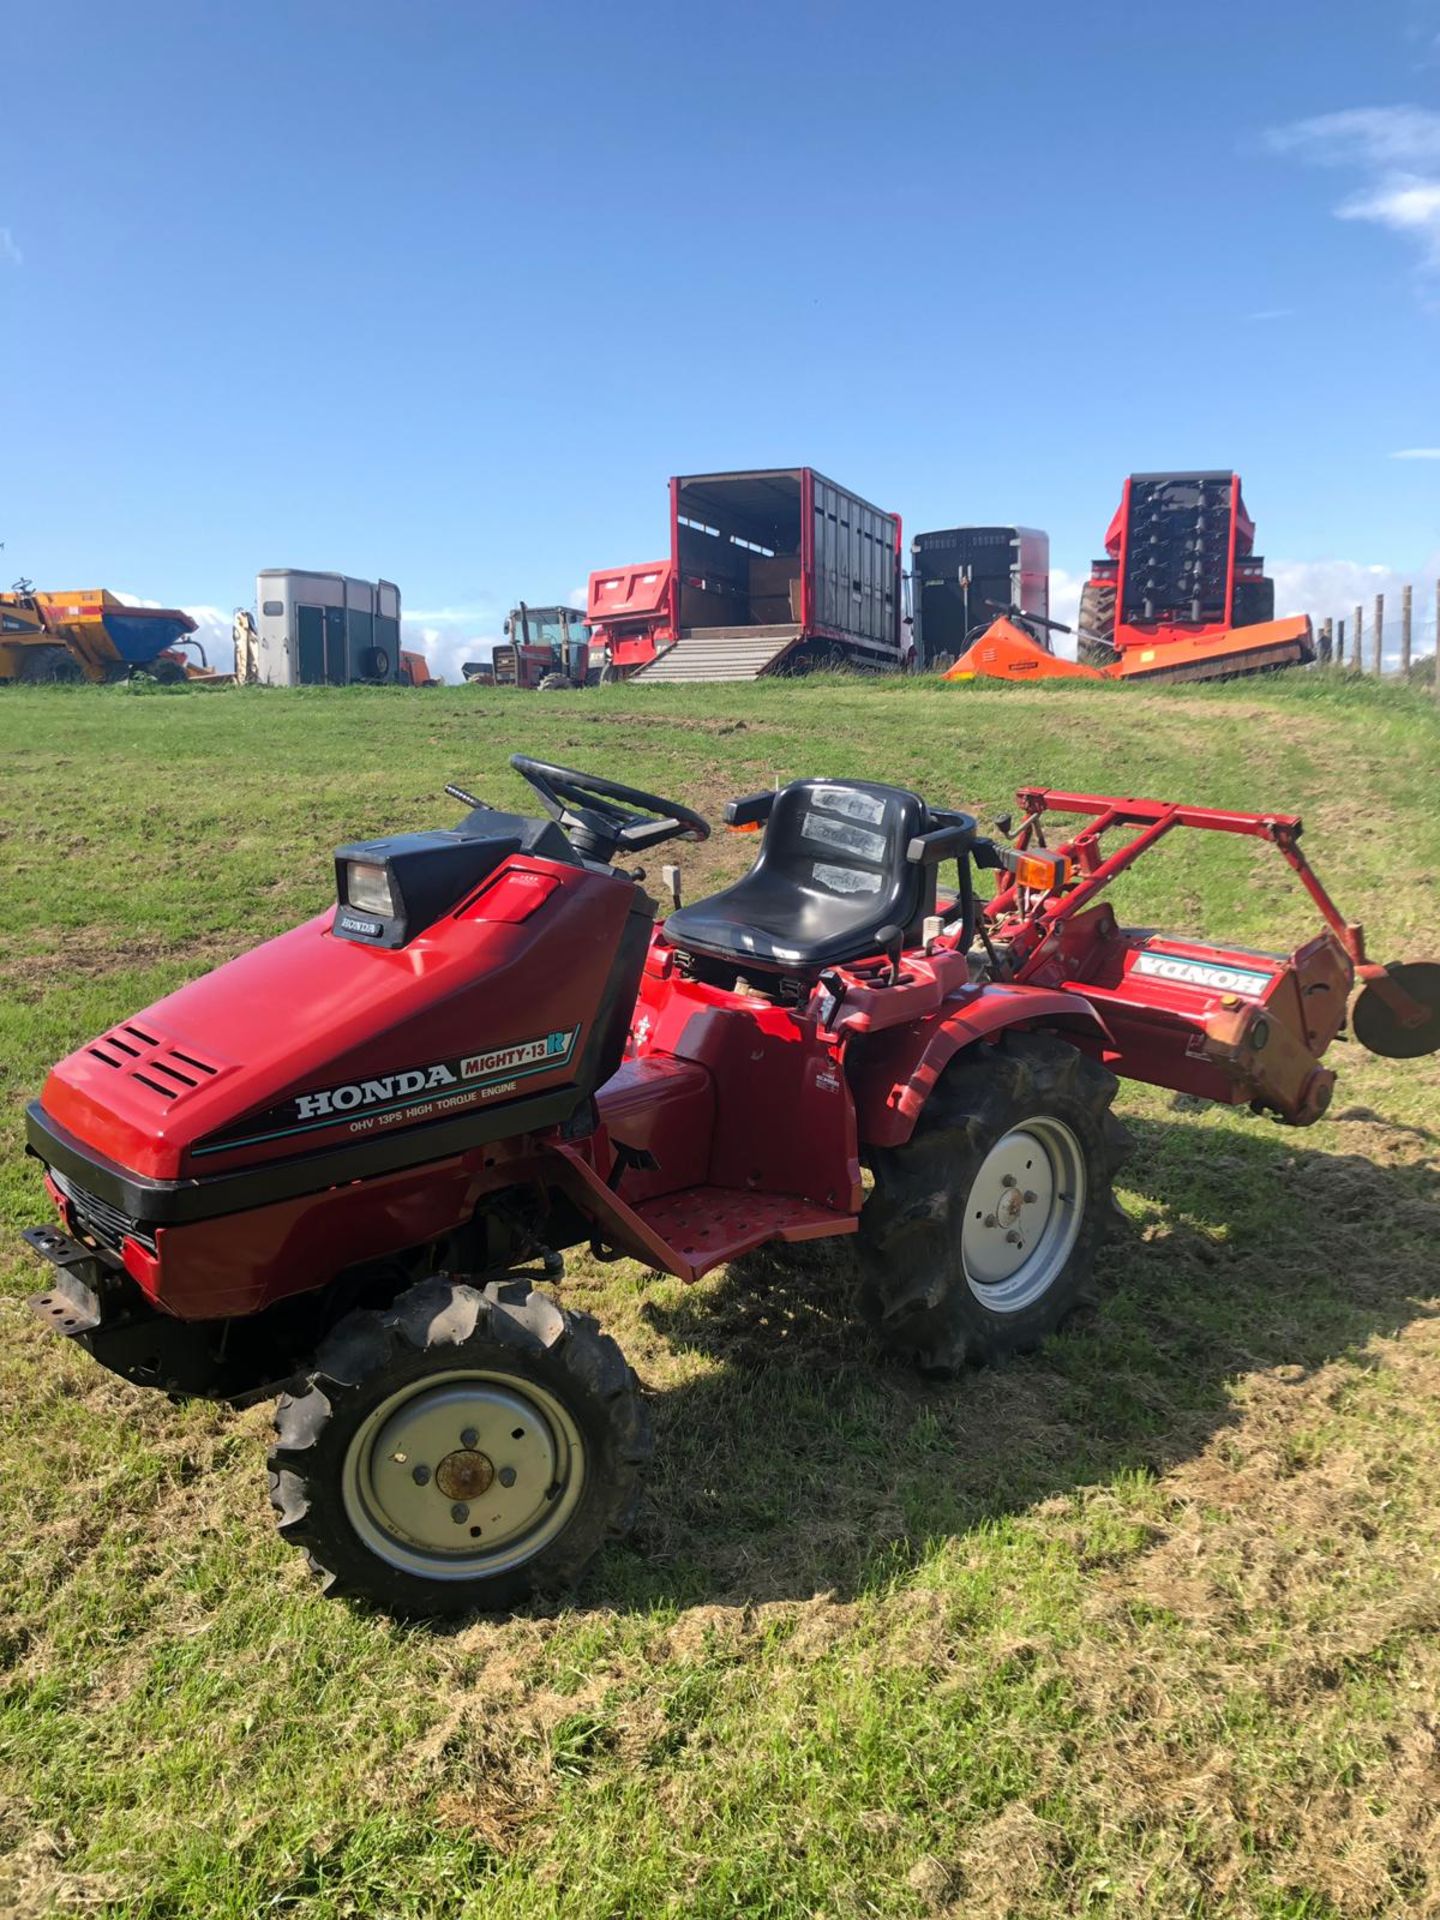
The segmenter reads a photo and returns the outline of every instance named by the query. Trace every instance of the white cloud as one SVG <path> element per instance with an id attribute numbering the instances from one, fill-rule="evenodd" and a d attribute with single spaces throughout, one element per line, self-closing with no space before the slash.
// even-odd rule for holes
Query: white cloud
<path id="1" fill-rule="evenodd" d="M 23 265 L 24 255 L 15 240 L 11 229 L 7 226 L 0 226 L 0 263 L 19 267 Z"/>
<path id="2" fill-rule="evenodd" d="M 1293 156 L 1309 164 L 1349 169 L 1362 175 L 1366 182 L 1333 209 L 1337 218 L 1378 224 L 1409 239 L 1418 247 L 1423 268 L 1440 273 L 1440 113 L 1412 106 L 1355 109 L 1305 119 L 1271 130 L 1265 138 L 1272 151 Z"/>
<path id="3" fill-rule="evenodd" d="M 1440 267 L 1440 179 L 1430 180 L 1411 175 L 1390 176 L 1388 182 L 1372 191 L 1356 194 L 1334 209 L 1339 219 L 1369 221 L 1413 237 L 1420 245 L 1424 262 L 1430 268 Z"/>
<path id="4" fill-rule="evenodd" d="M 203 647 L 205 659 L 209 666 L 221 672 L 231 672 L 234 663 L 233 640 L 233 615 L 213 605 L 201 604 L 183 608 L 197 623 L 197 630 L 191 638 Z"/>
<path id="5" fill-rule="evenodd" d="M 1426 447 L 1397 450 L 1391 453 L 1390 458 L 1398 460 L 1440 460 L 1440 447 Z"/>
<path id="6" fill-rule="evenodd" d="M 494 615 L 494 607 L 487 602 L 471 606 L 445 607 L 430 609 L 404 609 L 404 619 L 421 625 L 441 627 L 460 625 L 471 625 L 491 619 Z"/>
<path id="7" fill-rule="evenodd" d="M 412 616 L 407 613 L 402 620 L 402 645 L 408 650 L 420 651 L 426 656 L 432 674 L 450 684 L 459 684 L 464 679 L 461 670 L 463 663 L 473 660 L 489 664 L 493 647 L 503 638 L 499 632 L 478 635 L 457 633 L 420 616 Z"/>
<path id="8" fill-rule="evenodd" d="M 1269 131 L 1266 142 L 1276 152 L 1291 153 L 1316 164 L 1405 168 L 1440 161 L 1440 114 L 1421 108 L 1406 106 L 1349 110 L 1303 119 Z"/>
<path id="9" fill-rule="evenodd" d="M 1089 575 L 1072 574 L 1062 567 L 1052 566 L 1050 574 L 1049 605 L 1049 617 L 1071 628 L 1070 635 L 1055 633 L 1049 637 L 1057 655 L 1069 658 L 1076 657 L 1076 640 L 1073 631 L 1078 615 L 1081 591 Z"/>

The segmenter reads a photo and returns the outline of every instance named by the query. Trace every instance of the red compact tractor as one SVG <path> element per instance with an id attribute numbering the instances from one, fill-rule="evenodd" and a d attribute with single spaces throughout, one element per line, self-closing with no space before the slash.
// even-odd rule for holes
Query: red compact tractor
<path id="1" fill-rule="evenodd" d="M 670 911 L 660 927 L 632 860 L 670 839 L 705 839 L 709 826 L 687 806 L 597 776 L 516 756 L 544 817 L 508 814 L 451 787 L 469 811 L 455 828 L 351 844 L 336 853 L 336 906 L 117 1024 L 55 1066 L 29 1116 L 29 1140 L 61 1219 L 25 1235 L 53 1272 L 35 1310 L 125 1379 L 175 1395 L 279 1399 L 269 1484 L 283 1537 L 304 1550 L 329 1589 L 418 1615 L 498 1607 L 569 1582 L 631 1522 L 650 1439 L 646 1408 L 616 1343 L 540 1288 L 575 1245 L 691 1280 L 761 1244 L 855 1235 L 861 1306 L 885 1344 L 939 1374 L 1035 1347 L 1067 1313 L 1098 1253 L 1123 1132 L 1109 1111 L 1120 1074 L 1307 1125 L 1326 1109 L 1334 1076 L 1322 1063 L 1359 976 L 1353 1030 L 1374 1051 L 1411 1056 L 1440 1048 L 1440 965 L 1375 966 L 1299 852 L 1299 819 L 1025 788 L 1014 840 L 983 837 L 972 817 L 886 784 L 812 778 L 730 803 L 730 825 L 764 831 L 752 870 L 720 893 Z M 1180 828 L 1270 841 L 1315 901 L 1320 930 L 1288 957 L 1236 950 L 1119 926 L 1102 890 L 1146 849 Z"/>

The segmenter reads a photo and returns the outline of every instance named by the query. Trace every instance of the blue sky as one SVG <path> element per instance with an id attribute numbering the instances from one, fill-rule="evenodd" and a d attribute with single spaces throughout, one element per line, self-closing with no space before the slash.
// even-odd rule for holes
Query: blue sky
<path id="1" fill-rule="evenodd" d="M 1166 466 L 1237 466 L 1286 601 L 1324 614 L 1374 588 L 1440 569 L 1440 0 L 1206 0 L 1205 6 L 897 4 L 468 4 L 253 0 L 244 6 L 12 0 L 0 45 L 11 77 L 0 191 L 0 375 L 10 448 L 0 506 L 0 566 L 47 586 L 96 585 L 223 613 L 250 600 L 259 566 L 304 565 L 395 578 L 441 665 L 469 652 L 515 598 L 567 598 L 593 568 L 660 553 L 671 472 L 810 463 L 905 518 L 907 529 L 1015 519 L 1050 530 L 1061 606 L 1100 541 L 1126 472 Z"/>

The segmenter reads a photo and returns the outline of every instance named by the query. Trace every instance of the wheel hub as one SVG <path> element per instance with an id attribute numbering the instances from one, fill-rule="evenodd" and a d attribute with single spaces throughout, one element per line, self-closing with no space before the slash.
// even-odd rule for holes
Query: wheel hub
<path id="1" fill-rule="evenodd" d="M 538 1383 L 498 1375 L 448 1373 L 413 1382 L 394 1393 L 370 1414 L 351 1442 L 344 1471 L 344 1505 L 351 1524 L 366 1545 L 392 1565 L 441 1579 L 484 1578 L 536 1555 L 567 1524 L 582 1490 L 585 1463 L 582 1437 L 567 1409 Z"/>
<path id="2" fill-rule="evenodd" d="M 988 1152 L 977 1173 L 967 1200 L 962 1239 L 962 1256 L 967 1281 L 976 1299 L 996 1313 L 1020 1312 L 1040 1300 L 1065 1266 L 1078 1236 L 1085 1206 L 1086 1180 L 1084 1153 L 1071 1127 L 1052 1115 L 1033 1116 L 1003 1135 Z"/>
<path id="3" fill-rule="evenodd" d="M 495 1467 L 487 1455 L 476 1450 L 461 1448 L 445 1456 L 434 1473 L 437 1488 L 450 1499 L 468 1501 L 481 1495 L 487 1491 L 495 1477 Z"/>
<path id="4" fill-rule="evenodd" d="M 1021 1192 L 1017 1187 L 1005 1190 L 995 1209 L 1000 1224 L 1008 1228 L 1016 1224 L 1023 1210 L 1024 1204 Z"/>

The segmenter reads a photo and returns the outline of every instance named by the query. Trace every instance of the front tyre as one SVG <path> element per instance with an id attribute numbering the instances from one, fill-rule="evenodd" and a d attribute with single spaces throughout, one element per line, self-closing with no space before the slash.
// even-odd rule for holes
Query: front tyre
<path id="1" fill-rule="evenodd" d="M 572 1586 L 602 1545 L 630 1530 L 651 1445 L 648 1416 L 621 1350 L 588 1316 L 568 1312 L 524 1282 L 494 1283 L 478 1288 L 439 1275 L 407 1291 L 388 1310 L 352 1312 L 323 1341 L 306 1392 L 281 1397 L 270 1461 L 271 1498 L 283 1537 L 306 1551 L 328 1594 L 363 1598 L 399 1615 L 424 1616 L 510 1608 L 532 1594 Z"/>
<path id="2" fill-rule="evenodd" d="M 1038 1346 L 1072 1309 L 1088 1277 L 1110 1208 L 1112 1175 L 1127 1146 L 1125 1132 L 1109 1111 L 1117 1084 L 1114 1074 L 1052 1036 L 1016 1033 L 958 1057 L 941 1077 L 907 1145 L 873 1154 L 874 1187 L 860 1221 L 861 1307 L 884 1343 L 932 1375 L 951 1376 L 966 1362 L 989 1364 Z"/>

